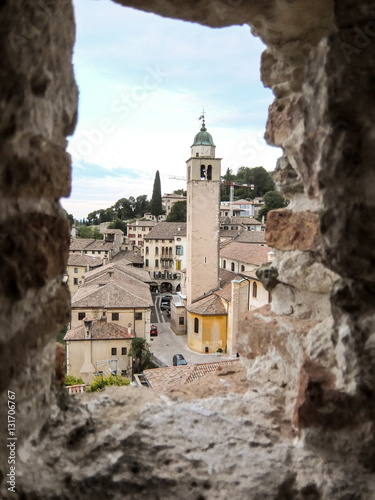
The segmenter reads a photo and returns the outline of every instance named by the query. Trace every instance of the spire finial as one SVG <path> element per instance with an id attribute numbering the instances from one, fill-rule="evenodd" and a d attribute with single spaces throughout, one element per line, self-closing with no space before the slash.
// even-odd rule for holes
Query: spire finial
<path id="1" fill-rule="evenodd" d="M 202 124 L 201 131 L 205 131 L 206 130 L 205 123 L 205 112 L 203 107 L 202 115 L 198 118 L 198 120 L 202 120 Z"/>

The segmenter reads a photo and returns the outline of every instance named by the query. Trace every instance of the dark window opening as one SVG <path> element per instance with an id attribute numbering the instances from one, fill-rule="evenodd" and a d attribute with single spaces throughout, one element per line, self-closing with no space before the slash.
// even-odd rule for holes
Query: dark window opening
<path id="1" fill-rule="evenodd" d="M 179 317 L 179 325 L 184 325 L 184 317 Z"/>
<path id="2" fill-rule="evenodd" d="M 127 347 L 122 347 L 121 350 L 121 354 L 123 355 L 127 355 Z"/>
<path id="3" fill-rule="evenodd" d="M 255 282 L 253 282 L 253 298 L 257 298 L 257 283 Z"/>
<path id="4" fill-rule="evenodd" d="M 207 180 L 212 180 L 212 166 L 210 165 L 208 165 L 207 170 Z"/>
<path id="5" fill-rule="evenodd" d="M 111 355 L 117 355 L 117 348 L 111 348 Z"/>
<path id="6" fill-rule="evenodd" d="M 86 315 L 85 312 L 79 312 L 78 315 L 78 320 L 82 320 L 84 319 Z"/>
<path id="7" fill-rule="evenodd" d="M 135 315 L 135 320 L 142 320 L 142 313 L 140 312 L 136 312 Z"/>
<path id="8" fill-rule="evenodd" d="M 199 320 L 200 319 L 196 318 L 194 320 L 194 331 L 195 333 L 199 333 Z"/>
<path id="9" fill-rule="evenodd" d="M 206 179 L 206 169 L 205 165 L 201 165 L 200 170 L 200 178 L 202 179 Z"/>
<path id="10" fill-rule="evenodd" d="M 118 321 L 119 319 L 119 313 L 112 313 L 112 321 Z"/>

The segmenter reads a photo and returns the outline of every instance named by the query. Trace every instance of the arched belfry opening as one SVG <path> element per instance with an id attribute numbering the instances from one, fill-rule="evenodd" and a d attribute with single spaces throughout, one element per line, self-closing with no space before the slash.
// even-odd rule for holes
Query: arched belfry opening
<path id="1" fill-rule="evenodd" d="M 0 431 L 5 452 L 0 459 L 1 498 L 8 498 L 14 486 L 18 498 L 143 498 L 178 498 L 183 490 L 185 498 L 246 498 L 251 490 L 254 498 L 372 499 L 373 495 L 374 390 L 374 253 L 372 220 L 374 211 L 373 142 L 373 8 L 368 1 L 342 1 L 254 2 L 210 0 L 206 2 L 143 1 L 143 10 L 217 28 L 246 22 L 267 46 L 261 58 L 261 79 L 275 94 L 264 133 L 268 143 L 284 149 L 275 171 L 276 186 L 290 201 L 288 208 L 269 213 L 267 224 L 267 243 L 276 250 L 272 265 L 263 266 L 258 275 L 272 295 L 272 303 L 243 317 L 238 352 L 244 373 L 211 374 L 210 382 L 184 386 L 184 391 L 163 398 L 146 389 L 138 391 L 133 388 L 68 398 L 61 387 L 61 363 L 56 361 L 54 335 L 69 319 L 69 294 L 62 282 L 69 248 L 69 229 L 57 200 L 70 193 L 71 171 L 65 140 L 74 130 L 77 117 L 77 91 L 71 61 L 75 35 L 74 15 L 71 1 L 0 2 L 1 71 L 0 86 L 0 170 L 1 174 L 0 261 L 1 418 L 4 423 Z M 139 8 L 139 2 L 118 0 L 119 4 Z M 219 387 L 214 397 L 205 397 L 209 388 Z"/>

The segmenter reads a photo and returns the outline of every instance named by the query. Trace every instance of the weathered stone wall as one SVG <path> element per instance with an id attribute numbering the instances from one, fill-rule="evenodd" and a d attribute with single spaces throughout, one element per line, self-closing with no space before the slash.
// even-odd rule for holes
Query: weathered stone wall
<path id="1" fill-rule="evenodd" d="M 0 238 L 0 349 L 1 357 L 0 372 L 1 458 L 6 459 L 7 389 L 16 392 L 17 421 L 16 434 L 19 443 L 45 422 L 50 414 L 53 397 L 52 386 L 54 373 L 55 335 L 66 323 L 69 318 L 70 301 L 68 289 L 62 285 L 62 276 L 65 270 L 69 244 L 69 228 L 57 201 L 62 196 L 68 196 L 70 191 L 71 168 L 69 155 L 65 152 L 67 135 L 73 132 L 76 120 L 77 94 L 71 63 L 71 57 L 75 33 L 71 3 L 43 0 L 37 3 L 31 0 L 23 0 L 18 2 L 0 1 L 0 44 L 1 48 L 0 77 Z"/>
<path id="2" fill-rule="evenodd" d="M 68 230 L 56 200 L 70 191 L 70 167 L 64 140 L 74 129 L 77 93 L 71 67 L 74 24 L 70 2 L 50 0 L 10 2 L 0 1 L 1 44 L 0 91 L 1 251 L 0 259 L 1 349 L 1 431 L 5 429 L 7 389 L 17 393 L 17 495 L 11 498 L 176 498 L 193 499 L 248 498 L 280 500 L 374 499 L 374 468 L 374 321 L 375 314 L 373 148 L 375 2 L 288 0 L 205 0 L 192 1 L 150 0 L 141 3 L 144 10 L 215 27 L 246 23 L 268 45 L 261 59 L 262 80 L 275 94 L 266 129 L 266 141 L 283 148 L 284 153 L 277 166 L 277 186 L 291 200 L 288 208 L 269 215 L 267 238 L 277 253 L 271 267 L 262 271 L 265 285 L 272 290 L 273 304 L 247 314 L 240 330 L 240 350 L 249 380 L 235 379 L 243 391 L 233 391 L 230 373 L 216 374 L 211 386 L 209 380 L 175 399 L 158 398 L 144 390 L 128 388 L 67 400 L 53 390 L 53 337 L 69 315 L 69 297 L 60 280 L 67 258 Z M 227 396 L 210 394 L 210 387 L 229 387 Z M 121 4 L 140 8 L 139 1 L 115 0 Z M 6 478 L 7 464 L 2 462 L 0 479 Z M 3 497 L 8 496 L 4 480 L 0 489 Z"/>

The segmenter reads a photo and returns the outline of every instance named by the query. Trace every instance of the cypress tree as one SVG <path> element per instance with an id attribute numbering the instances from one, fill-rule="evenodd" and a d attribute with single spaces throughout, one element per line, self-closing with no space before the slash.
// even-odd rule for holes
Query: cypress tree
<path id="1" fill-rule="evenodd" d="M 163 213 L 162 202 L 161 191 L 161 187 L 159 171 L 156 171 L 155 180 L 154 178 L 153 192 L 152 197 L 150 203 L 150 210 L 152 214 L 153 215 L 157 218 Z"/>

